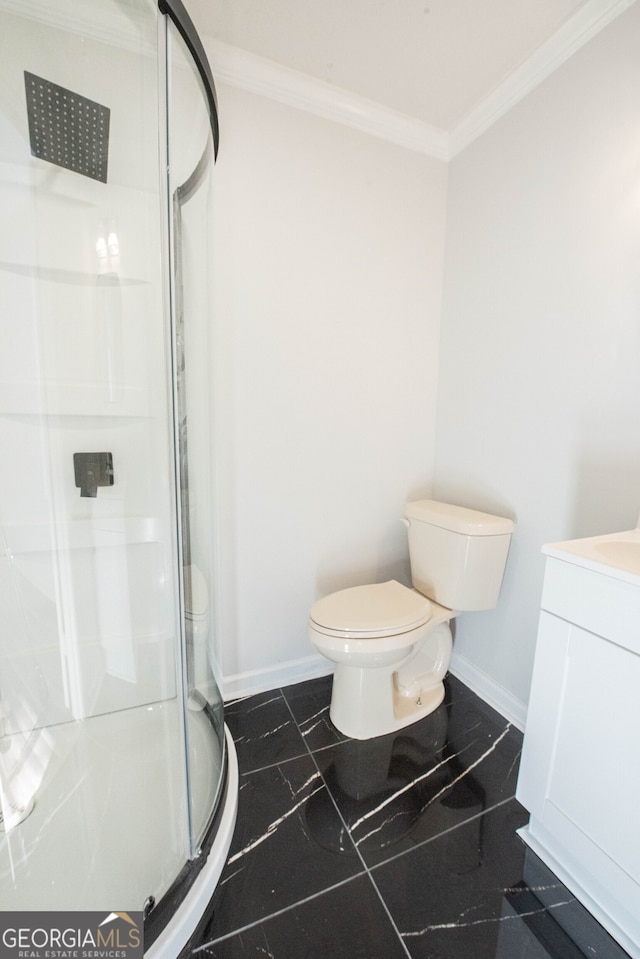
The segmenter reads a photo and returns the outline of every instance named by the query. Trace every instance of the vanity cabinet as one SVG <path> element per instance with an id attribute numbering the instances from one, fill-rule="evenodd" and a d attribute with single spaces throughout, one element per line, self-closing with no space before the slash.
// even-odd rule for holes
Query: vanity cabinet
<path id="1" fill-rule="evenodd" d="M 640 959 L 640 574 L 603 563 L 592 547 L 607 538 L 599 538 L 545 547 L 546 565 L 534 670 L 517 794 L 517 798 L 531 813 L 529 824 L 520 835 L 634 959 Z"/>

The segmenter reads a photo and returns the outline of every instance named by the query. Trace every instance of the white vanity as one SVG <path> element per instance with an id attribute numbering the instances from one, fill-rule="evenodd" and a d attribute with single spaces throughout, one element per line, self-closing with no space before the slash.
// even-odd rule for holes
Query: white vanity
<path id="1" fill-rule="evenodd" d="M 640 959 L 640 528 L 632 531 L 549 545 L 542 550 L 547 556 L 533 680 L 516 798 L 531 812 L 530 824 L 520 834 L 530 846 L 634 959 Z"/>

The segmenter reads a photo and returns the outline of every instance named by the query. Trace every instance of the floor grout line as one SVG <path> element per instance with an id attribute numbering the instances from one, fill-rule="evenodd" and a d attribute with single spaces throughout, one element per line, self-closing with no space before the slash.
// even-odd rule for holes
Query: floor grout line
<path id="1" fill-rule="evenodd" d="M 408 849 L 403 850 L 377 863 L 370 868 L 376 870 L 383 866 L 403 857 L 405 855 L 428 845 L 434 841 L 470 824 L 477 819 L 486 815 L 515 800 L 515 795 L 511 795 L 484 809 L 470 817 L 444 829 L 432 836 L 417 843 Z"/>
<path id="2" fill-rule="evenodd" d="M 393 918 L 378 886 L 370 872 L 369 871 L 368 877 L 394 930 L 407 956 L 411 959 L 411 953 L 410 953 L 402 935 L 399 930 Z"/>
<path id="3" fill-rule="evenodd" d="M 452 832 L 504 805 L 515 799 L 515 793 L 472 816 L 444 830 L 416 845 L 402 851 L 370 867 L 364 859 L 347 823 L 343 817 L 330 789 L 315 758 L 315 753 L 323 750 L 313 751 L 305 739 L 287 698 L 284 689 L 280 691 L 310 757 L 313 761 L 336 811 L 359 857 L 365 872 L 407 956 L 411 956 L 407 946 L 392 916 L 373 875 L 373 871 L 386 864 L 392 862 L 413 851 L 427 845 L 435 840 Z M 498 739 L 502 738 L 511 726 L 507 723 L 506 728 Z M 337 743 L 323 749 L 341 745 Z"/>
<path id="4" fill-rule="evenodd" d="M 279 689 L 280 693 L 302 742 L 303 752 L 297 755 L 278 762 L 259 767 L 240 774 L 241 778 L 265 770 L 271 769 L 302 758 L 310 758 L 352 843 L 355 851 L 362 865 L 362 870 L 344 880 L 330 886 L 270 914 L 227 933 L 223 936 L 210 940 L 191 950 L 194 956 L 208 948 L 249 930 L 255 928 L 272 919 L 285 914 L 296 908 L 322 896 L 327 893 L 366 875 L 371 880 L 368 869 L 354 843 L 348 828 L 339 811 L 315 759 L 304 738 L 283 689 Z"/>
<path id="5" fill-rule="evenodd" d="M 515 800 L 515 793 L 428 838 L 369 867 L 341 811 L 318 762 L 319 755 L 351 740 L 344 739 L 315 750 L 311 748 L 301 727 L 310 720 L 298 721 L 283 687 L 273 691 L 274 697 L 269 702 L 282 698 L 301 742 L 302 751 L 285 759 L 242 772 L 241 779 L 253 774 L 283 766 L 301 759 L 310 758 L 315 769 L 359 861 L 361 869 L 353 875 L 260 918 L 246 924 L 196 947 L 191 954 L 196 957 L 216 945 L 264 924 L 295 909 L 366 876 L 402 948 L 404 955 L 411 959 L 411 953 L 393 917 L 373 874 L 382 867 L 458 829 Z M 504 733 L 497 739 L 502 740 Z"/>
<path id="6" fill-rule="evenodd" d="M 258 766 L 252 769 L 240 773 L 240 779 L 244 778 L 260 772 L 286 765 L 287 763 L 296 761 L 302 759 L 308 758 L 308 753 L 306 751 L 294 756 L 290 756 L 272 763 L 267 764 L 263 766 Z"/>
<path id="7" fill-rule="evenodd" d="M 364 876 L 366 872 L 362 871 L 353 876 L 336 883 L 263 917 L 236 929 L 217 938 L 211 940 L 193 949 L 192 954 L 195 955 L 202 950 L 227 940 L 285 914 L 300 906 L 312 901 L 353 881 Z"/>
<path id="8" fill-rule="evenodd" d="M 384 900 L 378 887 L 374 880 L 369 867 L 361 853 L 341 812 L 317 762 L 314 753 L 302 735 L 299 725 L 283 690 L 281 690 L 285 701 L 308 752 L 321 778 L 325 788 L 354 848 L 366 875 L 378 898 L 389 921 L 406 955 L 411 959 L 411 955 Z"/>
<path id="9" fill-rule="evenodd" d="M 353 846 L 357 856 L 361 863 L 365 872 L 369 872 L 367 866 L 357 846 L 352 837 L 351 832 L 339 809 L 331 791 L 328 786 L 323 774 L 316 760 L 313 752 L 302 735 L 299 725 L 284 693 L 283 697 L 302 740 L 308 755 L 311 759 L 320 777 L 335 810 L 346 831 Z"/>

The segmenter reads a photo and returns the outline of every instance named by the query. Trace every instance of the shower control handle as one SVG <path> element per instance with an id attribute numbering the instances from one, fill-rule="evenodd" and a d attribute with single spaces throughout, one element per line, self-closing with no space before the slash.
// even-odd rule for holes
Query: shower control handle
<path id="1" fill-rule="evenodd" d="M 98 486 L 112 486 L 114 481 L 113 458 L 111 452 L 78 452 L 73 454 L 74 464 L 75 486 L 79 488 L 81 497 L 96 497 Z"/>

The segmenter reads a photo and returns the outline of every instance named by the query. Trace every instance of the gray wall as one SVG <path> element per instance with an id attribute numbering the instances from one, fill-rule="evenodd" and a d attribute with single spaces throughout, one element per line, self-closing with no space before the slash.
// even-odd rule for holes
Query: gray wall
<path id="1" fill-rule="evenodd" d="M 406 531 L 399 521 L 406 496 L 428 494 L 432 483 L 447 164 L 262 97 L 218 84 L 223 137 L 216 173 L 216 309 L 214 318 L 216 412 L 221 513 L 219 522 L 223 609 L 218 611 L 224 647 L 223 668 L 227 693 L 286 681 L 288 665 L 317 657 L 307 638 L 306 625 L 311 604 L 320 596 L 338 588 L 407 575 Z"/>
<path id="2" fill-rule="evenodd" d="M 437 421 L 435 495 L 514 517 L 518 523 L 498 610 L 461 617 L 457 625 L 454 665 L 524 706 L 528 697 L 543 572 L 541 544 L 636 526 L 640 499 L 640 7 L 636 4 L 579 52 L 500 121 L 450 163 Z"/>

